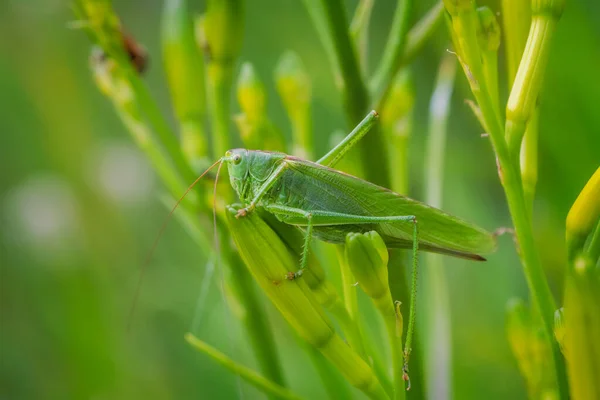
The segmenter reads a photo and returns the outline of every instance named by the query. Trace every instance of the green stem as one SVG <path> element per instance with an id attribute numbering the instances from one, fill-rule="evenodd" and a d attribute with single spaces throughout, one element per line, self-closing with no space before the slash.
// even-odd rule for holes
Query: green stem
<path id="1" fill-rule="evenodd" d="M 347 17 L 342 0 L 321 0 L 327 23 L 328 31 L 334 46 L 336 63 L 341 74 L 342 94 L 348 123 L 353 126 L 359 123 L 369 106 L 369 94 L 361 73 L 355 49 L 349 35 Z M 389 166 L 387 154 L 381 150 L 385 148 L 385 144 L 381 130 L 376 127 L 359 144 L 362 165 L 365 169 L 365 177 L 370 181 L 389 188 Z"/>
<path id="2" fill-rule="evenodd" d="M 205 158 L 208 152 L 207 142 L 203 124 L 205 115 L 205 90 L 204 63 L 195 40 L 193 22 L 188 7 L 187 0 L 166 0 L 164 5 L 161 28 L 162 34 L 163 63 L 168 81 L 174 110 L 179 121 L 181 137 L 181 150 L 190 164 L 201 168 L 206 162 Z"/>
<path id="3" fill-rule="evenodd" d="M 393 304 L 390 304 L 390 308 L 385 313 L 381 309 L 382 316 L 383 316 L 387 334 L 390 345 L 394 379 L 394 400 L 402 400 L 406 398 L 405 382 L 403 378 L 403 373 L 404 359 L 402 345 L 402 326 L 398 327 L 397 319 Z"/>
<path id="4" fill-rule="evenodd" d="M 495 110 L 484 80 L 481 65 L 476 33 L 476 15 L 474 10 L 455 10 L 450 2 L 448 8 L 452 16 L 452 25 L 457 42 L 461 63 L 474 95 L 478 103 L 498 159 L 499 175 L 504 188 L 520 251 L 519 252 L 528 286 L 532 295 L 534 302 L 542 317 L 546 338 L 551 343 L 559 391 L 561 398 L 567 398 L 567 388 L 564 364 L 558 345 L 553 339 L 553 328 L 554 312 L 556 307 L 535 247 L 531 222 L 523 191 L 522 183 L 519 169 L 510 154 L 505 140 L 501 122 Z"/>
<path id="5" fill-rule="evenodd" d="M 225 154 L 231 147 L 231 134 L 230 130 L 231 116 L 231 93 L 233 82 L 233 67 L 219 63 L 212 63 L 208 65 L 208 95 L 212 113 L 213 133 L 213 157 L 219 157 Z"/>
<path id="6" fill-rule="evenodd" d="M 427 389 L 428 397 L 438 399 L 448 399 L 452 397 L 452 345 L 449 291 L 446 282 L 445 271 L 443 267 L 443 259 L 438 255 L 426 253 L 423 268 L 423 292 L 427 294 L 427 309 L 425 327 L 425 343 L 424 347 L 426 363 Z M 426 203 L 441 209 L 442 204 L 444 157 L 450 101 L 456 73 L 456 58 L 449 54 L 442 59 L 435 89 L 430 102 L 430 123 L 425 160 L 426 178 L 426 185 L 425 199 Z"/>
<path id="7" fill-rule="evenodd" d="M 339 373 L 335 369 L 314 346 L 313 346 L 304 342 L 303 349 L 307 352 L 321 379 L 323 386 L 331 399 L 349 399 L 353 397 L 346 382 L 341 377 Z"/>
<path id="8" fill-rule="evenodd" d="M 530 216 L 532 212 L 538 176 L 538 145 L 539 123 L 539 112 L 536 108 L 533 113 L 527 126 L 525 134 L 521 148 L 520 157 L 521 175 L 523 184 L 525 200 Z"/>
<path id="9" fill-rule="evenodd" d="M 413 0 L 398 0 L 395 11 L 392 24 L 382 58 L 374 75 L 369 84 L 370 92 L 376 94 L 381 92 L 391 83 L 393 78 L 400 66 L 405 49 L 405 40 L 408 29 L 408 25 L 413 9 Z"/>
<path id="10" fill-rule="evenodd" d="M 594 233 L 586 250 L 588 256 L 593 262 L 597 263 L 600 259 L 600 222 L 596 225 L 596 229 Z"/>
<path id="11" fill-rule="evenodd" d="M 532 8 L 532 23 L 525 48 L 506 107 L 506 138 L 510 154 L 514 157 L 518 156 L 525 129 L 534 111 L 548 61 L 552 39 L 562 10 L 559 5 L 554 5 L 554 10 L 548 10 L 537 4 L 536 8 Z M 533 3 L 540 3 L 542 0 L 537 0 Z"/>
<path id="12" fill-rule="evenodd" d="M 358 50 L 361 68 L 366 72 L 368 65 L 368 51 L 369 25 L 371 13 L 374 4 L 374 0 L 360 0 L 360 1 L 355 10 L 355 12 L 350 25 L 350 30 L 352 38 Z"/>
<path id="13" fill-rule="evenodd" d="M 600 382 L 598 378 L 600 374 L 600 343 L 598 339 L 600 335 L 600 314 L 597 309 L 600 302 L 600 275 L 595 267 L 593 260 L 582 253 L 571 258 L 565 289 L 565 317 L 566 321 L 565 344 L 571 394 L 572 399 L 600 399 Z"/>
<path id="14" fill-rule="evenodd" d="M 443 20 L 444 14 L 444 7 L 442 1 L 435 4 L 420 21 L 416 23 L 406 36 L 406 42 L 402 56 L 395 73 L 396 77 L 401 72 L 402 67 L 408 65 L 420 52 L 429 38 L 433 35 Z M 375 99 L 373 108 L 380 109 L 387 99 L 391 85 L 387 85 L 381 93 Z"/>
<path id="15" fill-rule="evenodd" d="M 366 358 L 366 354 L 364 345 L 364 341 L 358 321 L 358 304 L 355 284 L 357 284 L 348 265 L 345 255 L 344 246 L 342 245 L 336 245 L 342 280 L 342 295 L 347 313 L 352 322 L 357 327 L 348 338 L 351 345 L 361 357 Z"/>
<path id="16" fill-rule="evenodd" d="M 300 400 L 300 397 L 287 389 L 259 375 L 255 371 L 236 362 L 208 344 L 200 340 L 191 333 L 185 334 L 185 340 L 191 345 L 199 351 L 207 355 L 217 362 L 222 365 L 235 374 L 237 374 L 250 384 L 267 394 L 283 399 L 292 400 Z"/>
<path id="17" fill-rule="evenodd" d="M 232 291 L 244 307 L 245 311 L 241 319 L 245 327 L 260 368 L 266 377 L 271 381 L 281 386 L 285 386 L 285 381 L 282 372 L 283 370 L 280 363 L 276 344 L 264 310 L 256 294 L 250 274 L 237 254 L 230 249 L 224 249 L 223 254 L 226 258 L 226 263 L 230 272 L 227 276 L 227 281 L 231 286 Z M 224 225 L 220 231 L 225 232 L 225 226 Z M 227 243 L 223 239 L 221 243 Z"/>

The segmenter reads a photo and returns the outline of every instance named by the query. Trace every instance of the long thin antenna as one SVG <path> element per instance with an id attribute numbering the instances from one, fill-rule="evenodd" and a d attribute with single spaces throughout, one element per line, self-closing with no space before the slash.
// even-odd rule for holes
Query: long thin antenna
<path id="1" fill-rule="evenodd" d="M 219 170 L 223 158 L 220 158 L 203 172 L 186 190 L 182 196 L 177 201 L 165 219 L 154 241 L 148 254 L 141 267 L 139 277 L 136 288 L 131 309 L 128 318 L 127 331 L 129 332 L 132 324 L 133 316 L 135 312 L 141 290 L 141 286 L 146 270 L 158 244 L 173 214 L 185 197 L 202 178 L 219 163 Z"/>
<path id="2" fill-rule="evenodd" d="M 215 247 L 216 253 L 218 258 L 220 255 L 220 243 L 218 238 L 217 225 L 216 198 L 217 200 L 217 185 L 220 172 L 222 166 L 222 162 L 218 167 L 217 171 L 213 189 L 213 227 Z M 217 259 L 217 266 L 219 263 Z"/>

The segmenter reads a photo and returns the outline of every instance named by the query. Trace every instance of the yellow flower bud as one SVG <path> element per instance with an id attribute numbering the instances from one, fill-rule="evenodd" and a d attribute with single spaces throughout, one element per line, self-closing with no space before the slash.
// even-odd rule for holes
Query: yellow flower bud
<path id="1" fill-rule="evenodd" d="M 570 258 L 574 257 L 578 250 L 581 250 L 587 238 L 599 222 L 600 218 L 600 168 L 598 168 L 589 180 L 577 198 L 570 210 L 566 220 L 566 237 Z"/>
<path id="2" fill-rule="evenodd" d="M 266 95 L 264 86 L 254 69 L 253 65 L 247 62 L 242 65 L 237 84 L 237 95 L 238 101 L 243 112 L 249 120 L 258 121 L 266 117 Z"/>

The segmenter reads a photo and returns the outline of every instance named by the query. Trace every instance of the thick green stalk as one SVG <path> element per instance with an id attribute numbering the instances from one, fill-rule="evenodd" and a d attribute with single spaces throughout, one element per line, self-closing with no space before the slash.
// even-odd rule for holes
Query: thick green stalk
<path id="1" fill-rule="evenodd" d="M 361 288 L 372 300 L 375 306 L 383 317 L 390 344 L 394 381 L 394 398 L 400 400 L 405 398 L 404 363 L 404 356 L 402 346 L 402 336 L 403 326 L 402 315 L 396 311 L 389 287 L 387 266 L 389 257 L 387 248 L 382 238 L 374 231 L 363 233 L 350 233 L 346 236 L 345 257 L 349 268 Z"/>
<path id="2" fill-rule="evenodd" d="M 532 0 L 532 22 L 525 48 L 506 107 L 506 138 L 511 156 L 517 158 L 520 150 L 521 144 L 526 127 L 535 109 L 547 64 L 554 32 L 565 5 L 566 0 Z"/>
<path id="3" fill-rule="evenodd" d="M 356 282 L 350 269 L 346 258 L 344 246 L 342 245 L 337 245 L 336 247 L 342 280 L 342 295 L 345 308 L 353 324 L 357 327 L 356 331 L 358 334 L 349 335 L 348 339 L 351 345 L 363 359 L 366 359 L 366 353 L 364 343 L 364 339 L 360 327 L 361 326 L 358 319 L 358 303 L 356 291 Z"/>
<path id="4" fill-rule="evenodd" d="M 259 366 L 265 377 L 281 386 L 286 386 L 276 344 L 264 308 L 261 304 L 256 292 L 249 273 L 239 257 L 232 249 L 223 249 L 222 253 L 226 258 L 227 272 L 226 280 L 237 300 L 242 305 L 244 312 L 239 317 L 244 325 Z M 221 243 L 226 243 L 227 238 L 223 236 Z M 224 232 L 225 226 L 220 230 Z"/>
<path id="5" fill-rule="evenodd" d="M 377 69 L 369 83 L 370 92 L 376 95 L 381 92 L 391 83 L 393 78 L 400 66 L 405 49 L 405 41 L 413 8 L 413 0 L 397 0 L 397 4 L 387 42 L 385 48 Z"/>
<path id="6" fill-rule="evenodd" d="M 253 370 L 238 363 L 216 349 L 196 337 L 191 333 L 185 334 L 185 340 L 191 345 L 199 351 L 207 355 L 217 362 L 222 365 L 233 373 L 239 375 L 247 382 L 266 394 L 277 398 L 289 400 L 300 400 L 302 398 L 285 388 L 261 376 Z"/>
<path id="7" fill-rule="evenodd" d="M 231 233 L 242 258 L 259 285 L 292 327 L 303 339 L 314 346 L 340 370 L 350 384 L 362 391 L 371 399 L 388 399 L 387 395 L 371 369 L 363 359 L 338 336 L 329 320 L 304 279 L 287 280 L 286 276 L 297 269 L 297 260 L 291 256 L 289 250 L 274 231 L 254 212 L 242 218 L 236 218 L 237 210 L 229 207 L 226 213 Z"/>
<path id="8" fill-rule="evenodd" d="M 499 175 L 504 188 L 520 250 L 519 254 L 522 262 L 525 275 L 534 302 L 542 317 L 544 324 L 546 339 L 552 342 L 553 356 L 561 398 L 566 398 L 567 389 L 564 365 L 557 343 L 553 339 L 553 317 L 556 307 L 535 247 L 530 217 L 525 201 L 520 173 L 518 166 L 509 152 L 504 136 L 504 130 L 496 112 L 483 78 L 476 32 L 477 25 L 476 14 L 472 2 L 468 0 L 456 3 L 450 0 L 446 0 L 445 5 L 451 16 L 451 21 L 460 61 L 482 114 L 498 159 Z"/>
<path id="9" fill-rule="evenodd" d="M 171 94 L 174 109 L 180 125 L 182 151 L 191 165 L 203 170 L 207 165 L 208 145 L 204 129 L 205 101 L 204 62 L 195 40 L 193 21 L 188 9 L 187 0 L 167 0 L 164 5 L 162 20 L 162 38 L 163 60 Z"/>
<path id="10" fill-rule="evenodd" d="M 427 393 L 429 398 L 442 399 L 450 399 L 452 395 L 452 344 L 449 290 L 447 286 L 443 262 L 443 258 L 438 254 L 426 253 L 423 267 L 422 282 L 423 292 L 427 294 L 427 306 L 424 351 L 425 349 Z M 444 158 L 450 102 L 456 73 L 456 58 L 449 54 L 442 59 L 434 91 L 431 99 L 429 111 L 429 131 L 425 161 L 425 179 L 426 183 L 425 202 L 435 207 L 442 208 Z"/>
<path id="11" fill-rule="evenodd" d="M 362 119 L 369 106 L 369 94 L 361 73 L 355 49 L 348 32 L 348 23 L 345 9 L 342 0 L 321 0 L 329 33 L 334 46 L 336 63 L 341 74 L 342 92 L 343 101 L 346 112 L 348 124 L 354 126 Z M 363 139 L 359 145 L 361 160 L 367 180 L 389 188 L 388 155 L 381 150 L 385 148 L 385 144 L 381 130 L 376 127 Z"/>

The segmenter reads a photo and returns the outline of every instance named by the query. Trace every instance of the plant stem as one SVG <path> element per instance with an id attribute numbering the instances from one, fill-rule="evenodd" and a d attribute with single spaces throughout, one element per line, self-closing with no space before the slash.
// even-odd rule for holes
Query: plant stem
<path id="1" fill-rule="evenodd" d="M 553 328 L 554 312 L 556 307 L 535 247 L 532 228 L 527 205 L 525 201 L 520 173 L 518 165 L 510 154 L 505 140 L 501 122 L 496 112 L 483 78 L 476 32 L 476 15 L 473 9 L 458 9 L 449 1 L 445 2 L 446 6 L 452 17 L 452 27 L 460 55 L 459 59 L 474 95 L 478 103 L 487 128 L 498 160 L 499 176 L 504 188 L 516 235 L 519 246 L 519 253 L 523 266 L 525 276 L 534 302 L 542 317 L 546 338 L 551 343 L 560 396 L 566 399 L 567 391 L 564 363 L 557 343 L 553 339 Z"/>
<path id="2" fill-rule="evenodd" d="M 392 81 L 398 79 L 398 75 L 401 71 L 402 67 L 408 65 L 422 49 L 427 41 L 439 26 L 443 20 L 445 11 L 442 1 L 433 6 L 420 21 L 416 23 L 410 31 L 406 35 L 406 42 L 402 56 L 394 74 L 395 76 Z M 378 110 L 386 102 L 392 85 L 386 85 L 381 93 L 375 99 L 373 108 Z"/>
<path id="3" fill-rule="evenodd" d="M 240 318 L 244 325 L 259 365 L 263 373 L 269 380 L 285 387 L 285 383 L 276 345 L 274 339 L 265 311 L 258 298 L 250 275 L 247 269 L 238 255 L 231 249 L 223 249 L 229 271 L 226 280 L 231 286 L 232 291 L 244 307 L 245 311 Z M 225 231 L 226 227 L 223 225 L 221 232 Z M 224 239 L 221 243 L 225 243 Z"/>
<path id="4" fill-rule="evenodd" d="M 356 125 L 367 111 L 369 106 L 369 94 L 363 79 L 354 47 L 349 35 L 347 17 L 342 0 L 321 0 L 329 33 L 334 46 L 336 63 L 341 74 L 342 90 L 342 95 L 348 123 L 352 126 Z M 361 155 L 361 160 L 367 180 L 389 188 L 388 155 L 383 151 L 385 144 L 381 130 L 376 127 L 360 142 L 359 147 Z"/>
<path id="5" fill-rule="evenodd" d="M 181 148 L 190 165 L 202 168 L 207 161 L 208 147 L 204 128 L 205 108 L 205 91 L 204 63 L 195 40 L 193 22 L 186 0 L 166 0 L 164 6 L 161 26 L 162 34 L 163 62 L 169 85 L 174 110 L 179 121 L 181 137 Z"/>
<path id="6" fill-rule="evenodd" d="M 225 154 L 225 152 L 231 148 L 230 126 L 231 118 L 231 93 L 233 81 L 233 67 L 219 64 L 209 64 L 208 69 L 208 90 L 209 102 L 211 106 L 213 129 L 213 157 L 219 157 Z"/>
<path id="7" fill-rule="evenodd" d="M 341 272 L 342 282 L 342 295 L 346 310 L 353 324 L 357 326 L 356 332 L 348 336 L 348 339 L 351 345 L 361 357 L 366 358 L 366 354 L 363 341 L 364 341 L 358 320 L 358 304 L 356 290 L 356 282 L 348 265 L 345 254 L 344 245 L 337 245 L 336 248 Z"/>
<path id="8" fill-rule="evenodd" d="M 539 123 L 539 112 L 537 107 L 533 112 L 526 129 L 521 147 L 520 156 L 520 160 L 521 174 L 523 185 L 525 201 L 531 218 L 538 176 L 538 145 Z"/>
<path id="9" fill-rule="evenodd" d="M 402 329 L 401 320 L 399 327 L 393 304 L 390 304 L 390 309 L 385 312 L 381 309 L 382 316 L 383 316 L 387 334 L 390 345 L 394 379 L 394 400 L 402 400 L 406 398 L 405 382 L 403 378 L 404 355 L 402 345 Z"/>
<path id="10" fill-rule="evenodd" d="M 564 6 L 564 1 L 551 1 L 551 5 L 543 5 L 544 0 L 535 0 L 532 4 L 532 20 L 528 38 L 508 101 L 506 109 L 506 136 L 509 152 L 515 159 L 518 155 L 525 130 L 536 106 L 549 56 L 553 35 Z"/>
<path id="11" fill-rule="evenodd" d="M 240 376 L 250 384 L 267 394 L 283 399 L 292 400 L 300 400 L 300 397 L 287 389 L 259 375 L 255 371 L 236 362 L 219 351 L 196 337 L 191 333 L 187 333 L 184 338 L 188 343 L 201 352 L 207 355 L 232 372 Z"/>
<path id="12" fill-rule="evenodd" d="M 426 374 L 427 390 L 428 397 L 438 399 L 450 399 L 452 395 L 452 349 L 450 307 L 449 291 L 446 282 L 445 272 L 443 266 L 443 259 L 438 255 L 426 253 L 422 277 L 423 292 L 427 294 L 427 306 L 424 350 L 427 368 Z M 450 101 L 456 73 L 456 61 L 453 55 L 447 54 L 442 60 L 439 71 L 436 85 L 430 104 L 430 123 L 425 160 L 426 178 L 426 185 L 425 202 L 435 207 L 441 208 L 442 204 L 444 157 Z"/>
<path id="13" fill-rule="evenodd" d="M 374 0 L 360 0 L 359 4 L 356 7 L 355 12 L 350 25 L 350 30 L 352 38 L 358 50 L 360 63 L 363 71 L 367 71 L 368 65 L 368 51 L 369 25 L 372 8 L 374 4 Z"/>
<path id="14" fill-rule="evenodd" d="M 413 8 L 413 0 L 397 0 L 397 4 L 387 42 L 381 59 L 374 75 L 369 84 L 370 92 L 376 94 L 381 92 L 390 84 L 400 65 L 405 48 L 405 43 L 406 35 Z"/>

